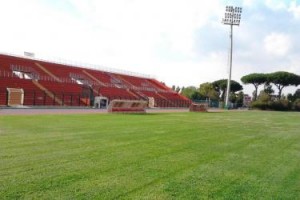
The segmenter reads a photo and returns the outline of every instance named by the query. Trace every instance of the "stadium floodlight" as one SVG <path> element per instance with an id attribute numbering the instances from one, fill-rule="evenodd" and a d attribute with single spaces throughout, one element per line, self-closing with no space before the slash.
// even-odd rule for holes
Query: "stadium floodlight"
<path id="1" fill-rule="evenodd" d="M 222 23 L 225 25 L 230 25 L 230 46 L 229 65 L 229 75 L 227 85 L 226 95 L 225 108 L 229 108 L 229 102 L 230 86 L 231 78 L 232 66 L 232 62 L 233 44 L 233 27 L 234 25 L 239 26 L 240 24 L 242 11 L 242 7 L 240 7 L 226 6 L 225 16 L 222 20 Z"/>

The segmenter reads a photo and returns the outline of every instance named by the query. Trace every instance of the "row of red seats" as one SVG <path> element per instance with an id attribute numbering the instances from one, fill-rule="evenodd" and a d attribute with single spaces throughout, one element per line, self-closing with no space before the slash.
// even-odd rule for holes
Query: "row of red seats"
<path id="1" fill-rule="evenodd" d="M 103 96 L 108 97 L 110 100 L 115 99 L 129 99 L 134 100 L 139 99 L 138 97 L 131 93 L 126 89 L 122 88 L 108 87 L 102 87 L 101 89 L 100 87 L 99 93 Z"/>
<path id="2" fill-rule="evenodd" d="M 18 80 L 18 78 L 9 78 L 3 79 L 3 77 L 0 81 L 1 85 L 9 85 L 15 88 L 23 88 L 25 92 L 24 105 L 63 105 L 78 106 L 83 103 L 81 103 L 79 94 L 82 94 L 82 89 L 79 85 L 75 84 L 65 84 L 64 86 L 61 84 L 54 84 L 50 82 L 44 81 L 40 81 L 40 84 L 46 88 L 53 93 L 54 97 L 50 97 L 44 92 L 39 90 L 36 85 L 33 84 L 31 80 Z M 106 87 L 100 87 L 99 92 L 102 96 L 106 96 L 109 100 L 116 99 L 132 99 L 130 100 L 144 99 L 136 93 L 130 92 L 126 89 L 122 88 Z M 166 97 L 167 93 L 159 93 L 146 91 L 143 92 L 145 96 L 154 98 L 156 103 L 156 107 L 175 107 L 179 103 L 184 104 L 185 102 L 188 103 L 187 101 L 177 97 L 175 98 L 171 96 Z M 5 105 L 4 96 L 0 104 Z M 54 98 L 58 99 L 58 100 L 63 103 L 59 104 Z M 170 93 L 169 95 L 175 95 Z"/>
<path id="3" fill-rule="evenodd" d="M 176 93 L 171 92 L 171 90 L 161 83 L 154 79 L 144 78 L 106 72 L 92 69 L 88 69 L 77 67 L 73 67 L 65 65 L 52 63 L 31 59 L 2 55 L 0 55 L 0 78 L 2 81 L 1 87 L 20 87 L 27 91 L 38 91 L 35 95 L 41 92 L 37 100 L 44 101 L 39 103 L 40 104 L 47 102 L 47 104 L 53 103 L 54 105 L 59 103 L 54 99 L 49 97 L 50 99 L 44 97 L 46 93 L 41 89 L 44 88 L 51 92 L 64 103 L 68 104 L 72 104 L 72 97 L 66 98 L 66 94 L 76 94 L 80 96 L 83 92 L 83 86 L 72 80 L 72 76 L 76 76 L 94 84 L 91 84 L 94 95 L 100 95 L 105 96 L 111 99 L 117 98 L 122 99 L 146 99 L 149 97 L 153 97 L 159 106 L 172 106 L 176 104 L 176 102 L 183 101 L 187 101 L 187 99 Z M 37 75 L 41 78 L 37 80 L 41 87 L 37 87 L 31 80 L 20 79 L 11 73 L 10 82 L 3 82 L 5 78 L 1 78 L 1 73 L 5 72 L 12 72 L 12 66 L 20 66 L 27 70 L 32 70 L 32 73 L 39 74 Z M 105 83 L 106 87 L 99 83 Z"/>
<path id="4" fill-rule="evenodd" d="M 90 77 L 84 73 L 84 71 L 96 78 L 99 81 L 106 84 L 119 85 L 116 83 L 119 83 L 126 87 L 136 86 L 137 87 L 147 87 L 156 90 L 167 89 L 164 87 L 162 87 L 150 79 L 143 78 L 125 75 L 117 74 L 101 71 L 91 69 L 87 69 L 78 67 L 73 67 L 65 65 L 34 60 L 17 57 L 10 56 L 0 55 L 0 63 L 1 69 L 11 70 L 11 65 L 22 66 L 31 69 L 35 73 L 37 73 L 40 77 L 44 77 L 45 80 L 48 75 L 52 78 L 51 74 L 57 77 L 65 82 L 72 82 L 71 74 L 77 75 L 82 77 L 88 81 L 93 82 L 94 80 Z M 41 69 L 41 67 L 47 70 Z M 49 73 L 45 72 L 48 71 Z"/>

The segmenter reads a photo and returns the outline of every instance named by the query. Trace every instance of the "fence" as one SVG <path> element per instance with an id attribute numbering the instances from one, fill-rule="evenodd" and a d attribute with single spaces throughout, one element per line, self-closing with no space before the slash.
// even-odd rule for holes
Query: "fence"
<path id="1" fill-rule="evenodd" d="M 221 105 L 219 101 L 215 100 L 193 100 L 194 103 L 208 103 L 208 107 L 213 108 L 219 108 Z"/>
<path id="2" fill-rule="evenodd" d="M 93 98 L 88 95 L 73 93 L 63 92 L 65 93 L 58 93 L 52 92 L 53 96 L 48 94 L 45 92 L 38 90 L 24 90 L 24 104 L 22 105 L 29 106 L 88 106 L 93 105 Z M 155 107 L 160 107 L 187 108 L 190 106 L 191 102 L 187 100 L 179 100 L 175 99 L 171 100 L 165 99 L 155 99 Z M 8 94 L 6 89 L 2 88 L 0 90 L 0 106 L 6 106 L 8 102 Z M 107 100 L 111 101 L 115 99 L 126 100 L 138 100 L 135 98 L 124 97 L 115 95 L 113 96 L 109 96 Z"/>
<path id="3" fill-rule="evenodd" d="M 25 91 L 24 94 L 24 101 L 23 105 L 30 106 L 88 106 L 93 102 L 90 102 L 90 98 L 80 94 L 68 93 L 53 93 L 53 96 L 50 97 L 46 92 L 40 91 Z M 0 91 L 0 105 L 5 106 L 3 105 L 7 105 L 8 101 L 8 94 L 6 90 L 2 89 Z"/>

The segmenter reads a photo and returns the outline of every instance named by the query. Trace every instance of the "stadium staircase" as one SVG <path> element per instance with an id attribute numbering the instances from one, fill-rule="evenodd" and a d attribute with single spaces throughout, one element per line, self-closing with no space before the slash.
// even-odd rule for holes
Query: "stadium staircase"
<path id="1" fill-rule="evenodd" d="M 47 89 L 41 84 L 37 81 L 36 80 L 32 80 L 32 81 L 34 84 L 35 85 L 41 90 L 44 92 L 59 105 L 63 105 L 63 104 L 62 100 L 61 100 L 54 95 L 54 93 L 53 93 Z"/>
<path id="2" fill-rule="evenodd" d="M 53 74 L 48 70 L 40 64 L 39 63 L 35 63 L 36 66 L 44 72 L 47 74 L 45 75 L 48 75 L 54 79 L 55 81 L 60 82 L 62 81 L 58 78 L 58 77 Z"/>
<path id="3" fill-rule="evenodd" d="M 117 78 L 123 82 L 124 84 L 124 82 L 130 87 L 134 87 L 134 85 L 130 82 L 125 79 L 125 78 L 120 75 L 117 75 Z"/>
<path id="4" fill-rule="evenodd" d="M 106 85 L 90 73 L 88 71 L 84 70 L 81 71 L 97 83 L 102 86 Z"/>
<path id="5" fill-rule="evenodd" d="M 132 91 L 128 88 L 127 91 L 129 93 L 137 99 L 141 98 L 139 97 L 141 96 L 137 95 Z"/>

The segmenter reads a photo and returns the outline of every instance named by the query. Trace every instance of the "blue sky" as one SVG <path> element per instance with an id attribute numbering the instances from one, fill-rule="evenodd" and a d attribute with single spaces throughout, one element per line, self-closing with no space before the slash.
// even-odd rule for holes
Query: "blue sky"
<path id="1" fill-rule="evenodd" d="M 240 27 L 234 27 L 233 79 L 239 81 L 241 76 L 254 72 L 262 73 L 282 70 L 300 74 L 300 44 L 299 40 L 300 30 L 300 0 L 238 0 L 234 1 L 216 0 L 205 1 L 193 0 L 50 0 L 7 0 L 0 0 L 0 22 L 1 26 L 0 51 L 4 52 L 20 54 L 25 51 L 34 52 L 37 57 L 52 59 L 57 58 L 100 65 L 117 69 L 152 75 L 169 86 L 175 85 L 184 86 L 197 86 L 204 82 L 208 82 L 228 77 L 229 26 L 222 25 L 221 21 L 224 15 L 225 5 L 243 6 L 242 20 Z M 251 94 L 253 87 L 245 85 L 245 92 Z M 294 92 L 296 88 L 292 87 L 283 91 Z"/>

